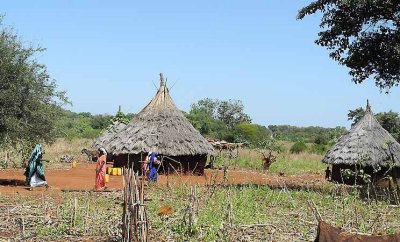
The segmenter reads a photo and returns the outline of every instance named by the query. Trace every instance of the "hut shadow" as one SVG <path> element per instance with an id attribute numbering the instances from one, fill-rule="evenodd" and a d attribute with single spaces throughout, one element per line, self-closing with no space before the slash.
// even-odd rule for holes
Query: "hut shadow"
<path id="1" fill-rule="evenodd" d="M 22 187 L 26 187 L 25 182 L 24 180 L 12 179 L 0 179 L 0 186 L 11 186 L 16 187 L 20 186 Z"/>

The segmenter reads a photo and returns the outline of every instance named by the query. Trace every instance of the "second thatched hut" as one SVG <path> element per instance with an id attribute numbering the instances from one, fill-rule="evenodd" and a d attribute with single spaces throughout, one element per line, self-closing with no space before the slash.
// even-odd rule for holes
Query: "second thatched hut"
<path id="1" fill-rule="evenodd" d="M 372 181 L 376 181 L 386 176 L 391 176 L 396 179 L 400 174 L 400 145 L 379 123 L 373 114 L 370 106 L 367 100 L 366 110 L 364 115 L 351 129 L 348 133 L 342 136 L 339 140 L 327 153 L 323 159 L 323 162 L 332 165 L 332 181 L 349 183 L 353 184 L 361 174 L 368 174 Z M 347 177 L 349 173 L 353 173 L 353 176 Z M 345 175 L 347 169 L 348 173 Z"/>
<path id="2" fill-rule="evenodd" d="M 175 105 L 170 95 L 162 74 L 160 74 L 160 86 L 155 96 L 146 107 L 145 107 L 125 126 L 101 142 L 107 151 L 114 156 L 114 166 L 128 166 L 136 169 L 140 169 L 140 162 L 146 154 L 153 151 L 162 156 L 162 161 L 161 171 L 167 172 L 174 170 L 194 172 L 200 174 L 204 173 L 204 167 L 206 163 L 208 155 L 214 154 L 214 149 L 204 137 L 196 130 Z"/>

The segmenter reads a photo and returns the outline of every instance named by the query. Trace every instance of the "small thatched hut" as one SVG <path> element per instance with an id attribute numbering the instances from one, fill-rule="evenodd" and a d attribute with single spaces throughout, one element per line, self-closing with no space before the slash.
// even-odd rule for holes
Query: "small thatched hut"
<path id="1" fill-rule="evenodd" d="M 347 179 L 343 176 L 343 170 L 348 169 L 354 172 L 358 172 L 363 170 L 364 174 L 369 174 L 374 182 L 387 175 L 397 177 L 400 173 L 399 167 L 400 165 L 400 145 L 379 123 L 372 113 L 370 105 L 367 100 L 367 107 L 364 115 L 351 129 L 348 133 L 342 136 L 339 140 L 326 154 L 322 161 L 328 164 L 332 164 L 332 180 L 340 182 L 344 182 L 354 184 L 354 177 Z"/>
<path id="2" fill-rule="evenodd" d="M 119 132 L 126 126 L 126 122 L 124 123 L 117 119 L 118 120 L 113 121 L 107 128 L 95 141 L 93 145 L 93 147 L 98 148 L 104 147 L 107 151 L 108 150 L 107 143 L 115 134 Z M 118 117 L 118 114 L 122 113 L 121 110 L 121 106 L 120 106 L 116 116 Z"/>
<path id="3" fill-rule="evenodd" d="M 148 105 L 140 112 L 124 127 L 116 133 L 110 136 L 103 143 L 108 152 L 114 155 L 114 166 L 130 166 L 136 169 L 140 169 L 140 162 L 146 153 L 153 151 L 162 156 L 163 160 L 161 171 L 177 170 L 194 172 L 202 174 L 207 160 L 207 155 L 214 153 L 214 149 L 209 143 L 190 123 L 179 109 L 175 105 L 170 95 L 162 74 L 160 74 L 160 86 L 158 92 Z"/>

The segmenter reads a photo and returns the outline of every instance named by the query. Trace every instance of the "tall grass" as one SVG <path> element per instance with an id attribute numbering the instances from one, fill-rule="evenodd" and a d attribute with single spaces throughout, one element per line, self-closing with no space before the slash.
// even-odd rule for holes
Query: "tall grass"
<path id="1" fill-rule="evenodd" d="M 89 139 L 74 139 L 70 140 L 62 139 L 57 139 L 55 143 L 51 144 L 43 144 L 43 150 L 45 151 L 44 158 L 50 161 L 50 166 L 59 163 L 61 155 L 73 155 L 76 160 L 81 161 L 85 161 L 86 157 L 81 155 L 80 151 L 84 148 L 91 149 L 92 143 L 93 145 L 93 140 Z"/>
<path id="2" fill-rule="evenodd" d="M 278 155 L 276 162 L 271 165 L 270 170 L 271 174 L 277 174 L 283 172 L 287 175 L 303 175 L 307 173 L 319 174 L 323 173 L 323 172 L 326 167 L 321 161 L 323 157 L 322 155 L 315 154 L 304 152 L 297 154 L 291 154 L 288 149 L 284 149 L 284 152 Z M 218 154 L 216 164 L 218 166 L 229 166 L 235 169 L 248 169 L 261 171 L 263 169 L 262 164 L 262 157 L 261 153 L 255 150 L 249 149 L 240 149 L 238 157 L 233 159 L 225 158 L 227 153 L 225 152 Z"/>

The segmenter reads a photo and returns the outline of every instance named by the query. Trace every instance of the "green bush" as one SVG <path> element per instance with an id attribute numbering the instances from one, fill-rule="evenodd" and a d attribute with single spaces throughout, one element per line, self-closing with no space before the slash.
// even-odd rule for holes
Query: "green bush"
<path id="1" fill-rule="evenodd" d="M 310 148 L 310 152 L 316 154 L 322 155 L 326 153 L 328 149 L 329 146 L 327 145 L 317 144 L 313 144 Z"/>
<path id="2" fill-rule="evenodd" d="M 291 154 L 292 153 L 296 153 L 297 154 L 303 152 L 307 150 L 307 146 L 304 141 L 298 141 L 294 143 L 290 149 Z"/>

